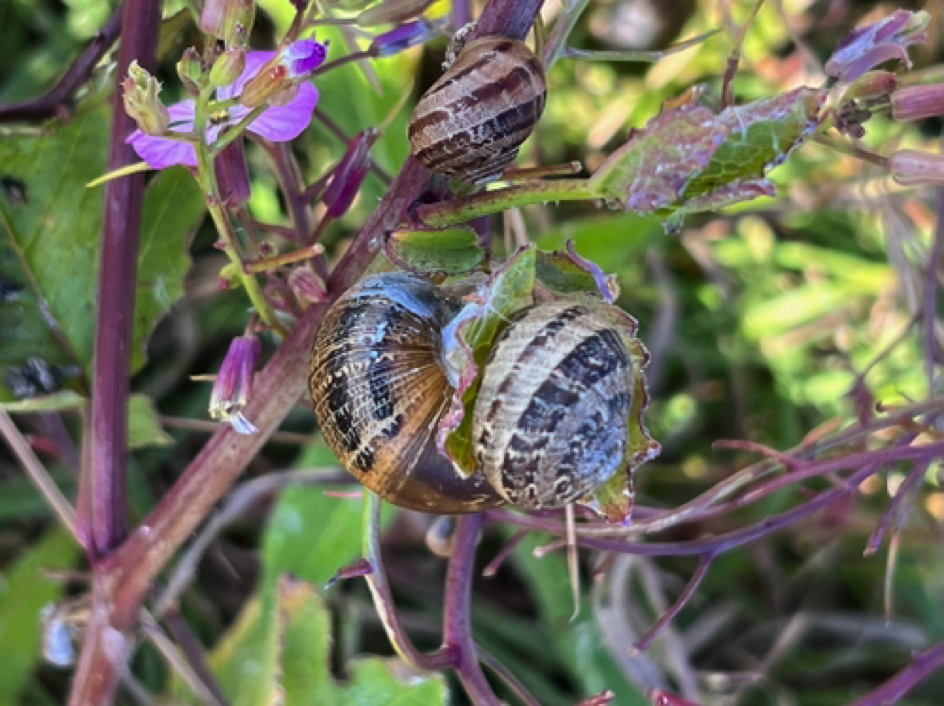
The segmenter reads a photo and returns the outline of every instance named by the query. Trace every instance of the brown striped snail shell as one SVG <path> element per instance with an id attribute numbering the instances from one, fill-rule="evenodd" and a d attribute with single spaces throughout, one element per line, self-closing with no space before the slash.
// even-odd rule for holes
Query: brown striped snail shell
<path id="1" fill-rule="evenodd" d="M 436 425 L 450 404 L 453 391 L 441 369 L 441 330 L 461 305 L 430 282 L 405 273 L 387 273 L 366 278 L 346 292 L 329 309 L 315 339 L 311 361 L 309 387 L 318 423 L 326 442 L 344 466 L 362 484 L 396 506 L 438 514 L 455 514 L 479 511 L 503 502 L 479 472 L 464 480 L 453 469 L 449 461 L 439 454 L 435 445 Z"/>
<path id="2" fill-rule="evenodd" d="M 494 488 L 513 505 L 531 508 L 562 507 L 592 492 L 618 470 L 624 461 L 633 391 L 633 364 L 625 344 L 614 328 L 586 307 L 564 301 L 554 301 L 519 312 L 494 345 L 486 363 L 473 417 L 473 436 L 477 464 Z"/>
<path id="3" fill-rule="evenodd" d="M 413 153 L 419 162 L 432 171 L 478 185 L 494 180 L 515 160 L 520 146 L 531 133 L 542 113 L 546 102 L 546 80 L 541 62 L 523 42 L 503 37 L 483 37 L 471 41 L 463 47 L 455 62 L 422 97 L 411 115 L 408 134 Z"/>
<path id="4" fill-rule="evenodd" d="M 435 448 L 437 423 L 448 408 L 453 392 L 442 365 L 443 328 L 458 311 L 461 303 L 439 287 L 405 272 L 370 276 L 341 297 L 329 310 L 315 339 L 309 383 L 316 416 L 325 439 L 345 467 L 363 484 L 394 505 L 439 514 L 475 512 L 507 502 L 526 508 L 559 508 L 588 494 L 618 470 L 624 459 L 633 389 L 633 365 L 625 344 L 616 331 L 586 306 L 560 301 L 535 305 L 513 316 L 493 347 L 481 373 L 482 381 L 474 409 L 473 440 L 478 469 L 464 480 Z"/>

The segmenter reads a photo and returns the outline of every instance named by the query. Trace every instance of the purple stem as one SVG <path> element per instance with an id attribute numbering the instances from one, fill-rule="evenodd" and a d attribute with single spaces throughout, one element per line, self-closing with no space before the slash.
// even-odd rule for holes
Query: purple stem
<path id="1" fill-rule="evenodd" d="M 131 337 L 133 322 L 139 234 L 145 175 L 136 174 L 108 182 L 105 189 L 105 211 L 100 255 L 97 322 L 92 375 L 91 411 L 88 462 L 80 477 L 79 504 L 79 526 L 93 561 L 104 556 L 126 536 L 126 509 L 127 407 L 129 391 Z M 118 56 L 107 169 L 111 171 L 138 161 L 134 151 L 124 140 L 137 127 L 124 109 L 119 83 L 134 59 L 147 70 L 155 70 L 161 4 L 159 0 L 128 0 L 124 5 L 123 31 Z"/>
<path id="2" fill-rule="evenodd" d="M 914 463 L 912 469 L 900 485 L 875 529 L 867 542 L 864 555 L 868 556 L 877 551 L 893 519 L 900 528 L 903 517 L 903 503 L 908 498 L 913 498 L 912 492 L 916 490 L 924 476 L 928 463 Z"/>
<path id="3" fill-rule="evenodd" d="M 500 703 L 492 690 L 481 668 L 470 626 L 470 607 L 472 579 L 476 550 L 484 518 L 482 514 L 474 514 L 459 518 L 455 535 L 453 549 L 447 573 L 444 607 L 444 647 L 454 655 L 454 667 L 472 702 L 478 705 L 496 705 Z"/>
<path id="4" fill-rule="evenodd" d="M 309 308 L 257 378 L 254 392 L 244 412 L 261 431 L 256 435 L 238 435 L 229 427 L 220 427 L 138 529 L 96 566 L 94 589 L 95 610 L 91 614 L 70 697 L 71 705 L 110 703 L 132 645 L 128 634 L 137 621 L 141 603 L 161 570 L 229 488 L 295 404 L 305 383 L 310 343 L 327 308 L 328 302 Z M 360 278 L 379 250 L 384 232 L 396 226 L 424 189 L 430 173 L 409 157 L 393 184 L 336 267 L 328 284 L 328 293 L 335 298 Z M 476 30 L 522 38 L 540 7 L 542 0 L 489 0 Z M 140 0 L 125 7 L 136 21 Z"/>
<path id="5" fill-rule="evenodd" d="M 0 104 L 0 122 L 25 121 L 34 121 L 55 117 L 65 120 L 72 112 L 72 108 L 69 104 L 74 93 L 90 76 L 95 67 L 117 38 L 121 28 L 123 7 L 119 6 L 112 14 L 107 21 L 52 89 L 44 95 L 38 98 L 4 105 Z"/>
<path id="6" fill-rule="evenodd" d="M 849 706 L 877 706 L 894 703 L 918 683 L 932 674 L 944 661 L 944 643 L 939 643 L 926 651 L 916 656 L 909 665 L 879 687 L 863 697 L 854 702 Z"/>
<path id="7" fill-rule="evenodd" d="M 937 212 L 935 233 L 927 266 L 928 270 L 926 278 L 924 303 L 925 355 L 925 362 L 929 391 L 933 385 L 934 379 L 934 367 L 938 357 L 936 348 L 935 323 L 939 321 L 936 316 L 936 294 L 938 271 L 944 258 L 944 188 L 937 188 Z"/>
<path id="8" fill-rule="evenodd" d="M 645 651 L 658 634 L 674 619 L 691 597 L 704 578 L 714 558 L 714 554 L 707 554 L 702 556 L 695 572 L 684 590 L 674 604 L 666 611 L 646 634 L 634 644 L 634 650 Z"/>
<path id="9" fill-rule="evenodd" d="M 781 514 L 742 529 L 700 540 L 673 542 L 637 542 L 615 539 L 611 540 L 578 536 L 578 545 L 601 550 L 649 556 L 686 556 L 721 553 L 768 535 L 812 514 L 851 493 L 868 477 L 876 472 L 886 463 L 902 459 L 897 458 L 889 459 L 883 458 L 871 462 L 849 477 L 844 486 L 819 494 L 806 503 Z M 562 535 L 565 530 L 564 525 L 557 521 L 517 514 L 507 510 L 492 510 L 485 513 L 489 519 L 508 523 L 521 527 Z M 944 450 L 944 444 L 932 444 L 906 449 L 893 449 L 900 454 L 905 451 L 919 451 L 910 457 L 917 461 L 916 456 L 928 463 L 940 457 Z"/>

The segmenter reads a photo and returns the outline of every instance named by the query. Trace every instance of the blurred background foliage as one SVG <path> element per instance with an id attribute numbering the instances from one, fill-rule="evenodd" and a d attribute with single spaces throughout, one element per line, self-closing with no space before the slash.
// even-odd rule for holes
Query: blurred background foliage
<path id="1" fill-rule="evenodd" d="M 664 508 L 684 503 L 755 457 L 711 448 L 715 439 L 748 439 L 780 449 L 793 448 L 812 432 L 847 427 L 870 401 L 892 406 L 921 401 L 930 395 L 922 338 L 916 325 L 936 212 L 932 189 L 900 189 L 874 170 L 813 143 L 772 174 L 780 195 L 689 219 L 680 237 L 666 237 L 657 221 L 573 204 L 523 209 L 521 224 L 542 249 L 562 248 L 566 240 L 620 281 L 622 305 L 637 318 L 651 353 L 649 426 L 665 451 L 638 474 L 641 505 Z M 568 704 L 609 688 L 619 704 L 643 703 L 642 688 L 660 685 L 716 703 L 834 704 L 847 702 L 888 678 L 944 633 L 941 466 L 935 466 L 912 497 L 889 579 L 887 549 L 863 558 L 864 545 L 907 470 L 893 466 L 864 486 L 861 498 L 718 558 L 692 600 L 646 653 L 635 655 L 631 646 L 675 599 L 695 568 L 694 560 L 583 555 L 585 595 L 576 618 L 561 552 L 534 555 L 549 538 L 529 534 L 489 578 L 476 579 L 472 611 L 476 638 L 545 704 Z M 325 477 L 352 492 L 316 433 L 308 405 L 302 402 L 250 467 L 245 483 L 288 469 L 309 469 L 302 484 L 280 494 L 275 484 L 256 494 L 209 538 L 202 559 L 179 596 L 180 613 L 204 646 L 221 685 L 236 703 L 263 703 L 277 671 L 292 703 L 462 703 L 461 691 L 446 677 L 405 677 L 387 642 L 363 581 L 315 589 L 360 555 L 360 502 L 323 493 Z M 748 1 L 595 0 L 575 31 L 570 44 L 590 48 L 653 49 L 718 26 L 727 32 L 656 64 L 561 62 L 551 72 L 548 111 L 523 152 L 523 164 L 552 164 L 577 158 L 592 169 L 668 98 L 701 81 L 717 86 L 731 47 L 728 32 L 746 15 Z M 171 284 L 142 324 L 141 344 L 153 329 L 132 386 L 145 400 L 142 420 L 162 424 L 132 456 L 131 513 L 139 519 L 159 498 L 207 438 L 208 385 L 188 376 L 217 371 L 230 338 L 243 332 L 247 305 L 242 293 L 218 290 L 221 257 L 196 205 L 189 216 L 159 210 L 152 237 L 174 245 L 141 271 L 144 279 L 160 270 Z M 83 569 L 82 560 L 4 447 L 0 458 L 0 703 L 59 704 L 67 691 L 69 673 L 39 658 L 39 611 L 59 596 L 81 594 L 82 580 L 49 580 L 50 569 Z M 341 136 L 382 124 L 385 132 L 371 153 L 382 171 L 393 176 L 408 153 L 405 131 L 410 106 L 439 73 L 444 40 L 363 66 L 349 65 L 319 77 L 320 109 L 332 124 L 317 120 L 294 144 L 307 182 L 317 179 L 346 149 Z M 941 61 L 941 3 L 887 3 L 868 0 L 784 0 L 769 2 L 747 36 L 736 91 L 742 101 L 821 81 L 820 63 L 853 25 L 901 6 L 932 12 L 931 42 L 913 53 L 918 70 Z M 103 167 L 112 64 L 106 60 L 83 92 L 70 130 L 90 130 L 82 154 L 66 153 L 31 127 L 0 126 L 0 172 L 6 177 L 31 140 L 53 151 L 35 156 L 58 174 L 48 191 L 27 192 L 42 213 L 62 216 L 66 227 L 44 228 L 36 268 L 58 251 L 81 276 L 66 293 L 73 309 L 92 311 L 100 215 L 61 195 L 79 192 Z M 30 98 L 50 87 L 111 12 L 108 0 L 7 0 L 0 5 L 0 102 Z M 423 544 L 429 517 L 391 511 L 384 548 L 395 597 L 418 645 L 432 649 L 438 637 L 445 563 Z M 1 364 L 19 366 L 32 354 L 60 363 L 63 353 L 38 316 L 16 316 L 0 308 Z M 747 525 L 790 507 L 830 481 L 818 479 L 711 522 L 677 529 L 670 539 L 691 539 Z M 141 688 L 177 702 L 198 699 L 149 642 L 143 641 L 123 701 Z M 903 126 L 881 117 L 868 122 L 867 147 L 884 154 L 899 146 L 940 152 L 941 120 Z M 183 49 L 199 40 L 197 30 L 177 14 L 186 3 L 168 0 L 160 71 L 168 104 L 182 97 L 172 66 Z M 253 215 L 263 222 L 289 224 L 275 177 L 263 151 L 249 147 Z M 324 242 L 335 259 L 371 212 L 387 185 L 372 173 L 350 213 L 327 229 Z M 252 43 L 269 48 L 292 18 L 289 0 L 262 0 Z M 180 169 L 154 177 L 150 198 L 183 203 L 168 181 L 186 181 Z M 21 225 L 12 181 L 0 196 L 6 238 Z M 939 673 L 909 694 L 906 703 L 938 704 L 944 681 Z M 73 498 L 75 475 L 61 456 L 44 455 L 54 479 Z M 491 527 L 479 552 L 484 567 L 512 536 L 504 527 Z M 74 340 L 90 342 L 92 321 L 87 314 L 72 321 Z M 349 51 L 351 37 L 331 29 L 332 57 Z M 20 418 L 40 438 L 49 420 L 36 414 Z M 65 370 L 65 387 L 82 393 L 82 374 Z M 0 240 L 0 267 L 11 278 L 9 248 Z M 65 412 L 68 429 L 77 434 L 79 415 Z M 495 218 L 496 242 L 510 237 Z M 439 2 L 428 12 L 442 15 L 449 3 Z"/>

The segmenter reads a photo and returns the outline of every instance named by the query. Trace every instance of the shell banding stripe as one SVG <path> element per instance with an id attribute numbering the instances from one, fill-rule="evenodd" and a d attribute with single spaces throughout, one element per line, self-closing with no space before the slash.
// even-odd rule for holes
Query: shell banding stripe
<path id="1" fill-rule="evenodd" d="M 617 469 L 624 453 L 625 427 L 631 405 L 632 364 L 627 351 L 618 334 L 583 307 L 560 303 L 544 307 L 543 317 L 525 314 L 508 328 L 493 350 L 478 398 L 484 402 L 476 409 L 477 461 L 489 477 L 502 479 L 502 493 L 511 501 L 538 507 L 577 499 Z"/>
<path id="2" fill-rule="evenodd" d="M 409 136 L 416 158 L 431 170 L 473 182 L 483 181 L 496 176 L 513 161 L 522 142 L 527 138 L 543 111 L 546 98 L 546 83 L 540 62 L 524 44 L 506 39 L 484 38 L 470 43 L 461 53 L 455 65 L 423 96 L 411 118 Z"/>
<path id="3" fill-rule="evenodd" d="M 316 342 L 315 350 L 320 352 L 313 362 L 310 381 L 315 411 L 328 443 L 357 475 L 368 476 L 394 464 L 409 467 L 410 461 L 422 452 L 421 437 L 405 427 L 410 414 L 426 415 L 431 407 L 439 410 L 446 402 L 441 374 L 435 364 L 434 340 L 430 339 L 429 348 L 416 347 L 417 334 L 427 324 L 419 313 L 397 304 L 377 308 L 367 292 L 363 297 L 352 295 L 346 305 L 331 310 L 333 320 L 326 319 L 320 331 L 331 331 L 330 342 Z M 421 383 L 414 382 L 407 388 L 401 383 L 404 372 L 422 372 L 425 367 L 431 369 Z M 390 482 L 395 483 L 403 475 L 388 474 Z M 408 337 L 411 347 L 403 346 Z"/>

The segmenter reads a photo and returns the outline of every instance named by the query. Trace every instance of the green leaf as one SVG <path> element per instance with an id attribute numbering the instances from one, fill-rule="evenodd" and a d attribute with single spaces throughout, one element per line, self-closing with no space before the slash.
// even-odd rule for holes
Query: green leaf
<path id="1" fill-rule="evenodd" d="M 185 169 L 175 168 L 162 171 L 150 184 L 145 192 L 142 214 L 132 338 L 132 374 L 138 371 L 146 361 L 145 349 L 147 341 L 158 320 L 183 296 L 183 281 L 191 263 L 188 251 L 189 238 L 204 219 L 205 205 L 196 183 Z"/>
<path id="2" fill-rule="evenodd" d="M 650 702 L 640 693 L 638 686 L 629 682 L 606 647 L 599 627 L 594 618 L 589 600 L 583 600 L 578 616 L 572 620 L 573 602 L 566 563 L 561 553 L 547 554 L 538 559 L 534 555 L 534 549 L 547 541 L 547 537 L 532 532 L 513 550 L 515 564 L 537 607 L 539 618 L 549 639 L 547 646 L 556 653 L 572 679 L 581 685 L 584 698 L 608 689 L 616 693 L 615 703 L 641 706 Z M 633 645 L 627 644 L 624 649 L 629 650 Z"/>
<path id="3" fill-rule="evenodd" d="M 453 275 L 471 272 L 481 263 L 484 255 L 482 248 L 477 244 L 478 236 L 471 228 L 458 227 L 436 231 L 412 230 L 395 231 L 391 234 L 385 244 L 386 255 L 402 269 L 429 274 L 438 274 Z"/>
<path id="4" fill-rule="evenodd" d="M 72 538 L 62 530 L 55 529 L 47 533 L 45 537 L 26 551 L 0 583 L 0 665 L 0 703 L 19 703 L 18 695 L 33 673 L 40 653 L 41 635 L 40 612 L 44 606 L 57 600 L 62 592 L 62 586 L 44 575 L 45 570 L 71 568 L 78 553 L 78 547 Z"/>
<path id="5" fill-rule="evenodd" d="M 12 299 L 0 304 L 0 323 L 5 339 L 0 356 L 0 371 L 5 376 L 10 368 L 21 365 L 30 357 L 37 357 L 52 365 L 86 367 L 92 356 L 97 262 L 102 212 L 102 191 L 85 188 L 86 183 L 101 175 L 105 168 L 105 146 L 107 142 L 107 110 L 103 108 L 77 117 L 51 135 L 10 137 L 0 141 L 0 164 L 4 165 L 5 178 L 19 183 L 23 198 L 11 200 L 8 188 L 0 198 L 0 278 L 20 289 Z M 8 391 L 0 387 L 0 394 L 10 399 Z"/>
<path id="6" fill-rule="evenodd" d="M 89 369 L 93 350 L 98 261 L 102 219 L 102 189 L 87 189 L 86 184 L 104 172 L 108 129 L 107 110 L 103 108 L 77 117 L 50 135 L 9 137 L 0 142 L 0 161 L 4 166 L 5 187 L 0 196 L 0 327 L 4 332 L 4 345 L 0 351 L 0 380 L 6 381 L 11 370 L 21 370 L 31 357 L 51 367 L 53 378 L 67 378 Z M 190 233 L 200 222 L 204 208 L 199 192 L 185 169 L 170 169 L 156 176 L 144 195 L 132 346 L 132 373 L 144 365 L 144 343 L 157 320 L 182 294 L 182 279 L 189 265 L 186 244 Z M 0 401 L 13 398 L 6 382 L 0 386 Z M 29 396 L 53 391 L 41 387 L 33 391 Z"/>
<path id="7" fill-rule="evenodd" d="M 280 574 L 287 572 L 318 585 L 324 585 L 334 576 L 338 569 L 352 562 L 361 555 L 361 540 L 362 503 L 356 500 L 348 500 L 325 496 L 323 487 L 296 486 L 285 490 L 269 520 L 263 542 L 264 573 L 263 584 L 265 590 L 271 589 Z"/>
<path id="8" fill-rule="evenodd" d="M 448 692 L 444 681 L 440 675 L 414 672 L 398 659 L 384 660 L 375 658 L 359 660 L 352 663 L 351 668 L 352 677 L 349 685 L 344 689 L 340 704 L 355 706 L 423 706 L 449 703 Z"/>
<path id="9" fill-rule="evenodd" d="M 328 666 L 331 655 L 330 615 L 317 589 L 311 584 L 284 574 L 276 582 L 272 605 L 267 608 L 265 599 L 254 598 L 246 605 L 234 626 L 207 659 L 234 704 L 249 706 L 267 706 L 272 703 L 307 704 L 321 706 L 361 704 L 368 706 L 376 704 L 403 706 L 445 704 L 447 693 L 441 676 L 409 674 L 401 680 L 397 674 L 405 671 L 402 663 L 377 659 L 357 660 L 351 666 L 352 680 L 344 686 L 335 683 Z"/>
<path id="10" fill-rule="evenodd" d="M 643 130 L 636 132 L 625 145 L 611 155 L 590 179 L 591 190 L 621 207 L 639 214 L 657 214 L 669 218 L 669 227 L 677 227 L 685 213 L 718 209 L 727 205 L 775 193 L 775 187 L 764 177 L 768 171 L 782 162 L 812 135 L 822 120 L 821 108 L 826 98 L 825 89 L 802 88 L 741 106 L 731 106 L 716 115 L 708 108 L 694 102 L 695 93 L 675 102 L 652 119 Z"/>
<path id="11" fill-rule="evenodd" d="M 353 562 L 361 553 L 362 504 L 325 496 L 323 487 L 295 486 L 284 491 L 270 519 L 262 542 L 263 574 L 258 596 L 249 602 L 234 625 L 210 655 L 210 663 L 225 690 L 236 704 L 268 704 L 275 695 L 283 694 L 289 704 L 330 704 L 373 703 L 342 695 L 330 674 L 330 618 L 316 586 L 323 585 L 342 567 Z M 414 689 L 425 699 L 431 687 L 426 683 L 408 687 L 397 683 L 387 672 L 383 679 L 376 675 L 362 681 L 355 673 L 354 685 L 364 694 L 377 694 L 386 690 L 398 700 L 388 703 L 421 703 L 410 700 Z M 385 523 L 393 516 L 391 511 L 382 516 Z M 442 703 L 441 699 L 422 703 Z"/>
<path id="12" fill-rule="evenodd" d="M 163 429 L 158 418 L 158 414 L 150 398 L 142 394 L 132 394 L 129 400 L 128 425 L 128 449 L 133 450 L 149 446 L 169 446 L 173 444 L 173 440 Z"/>

